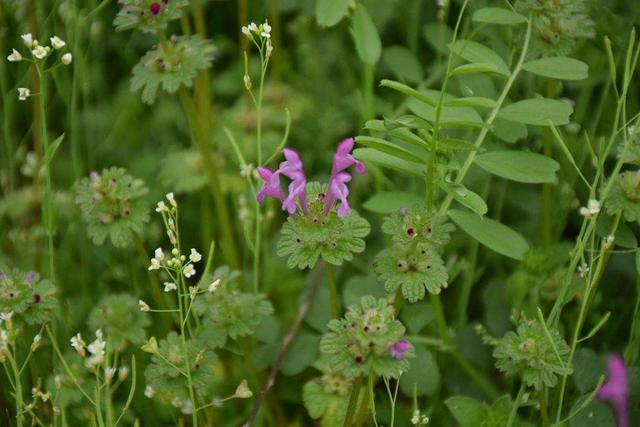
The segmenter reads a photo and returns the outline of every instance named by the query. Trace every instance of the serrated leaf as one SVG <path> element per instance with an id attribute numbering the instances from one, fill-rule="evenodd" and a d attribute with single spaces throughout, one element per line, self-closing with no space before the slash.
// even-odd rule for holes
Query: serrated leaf
<path id="1" fill-rule="evenodd" d="M 539 154 L 524 151 L 506 150 L 497 150 L 477 155 L 474 160 L 475 164 L 490 173 L 513 181 L 525 183 L 551 183 L 556 181 L 556 173 L 560 167 L 559 163 L 549 157 Z"/>
<path id="2" fill-rule="evenodd" d="M 527 18 L 520 14 L 507 9 L 494 7 L 488 7 L 477 10 L 472 17 L 473 21 L 487 24 L 508 25 L 515 25 L 522 24 L 527 22 Z"/>
<path id="3" fill-rule="evenodd" d="M 364 208 L 375 213 L 388 214 L 399 211 L 400 208 L 412 206 L 421 203 L 422 199 L 413 193 L 395 191 L 393 192 L 383 192 L 374 194 L 374 195 L 362 204 Z"/>
<path id="4" fill-rule="evenodd" d="M 534 60 L 523 64 L 523 69 L 534 74 L 545 77 L 564 80 L 582 80 L 588 77 L 589 66 L 585 63 L 577 59 L 565 57 L 551 57 Z"/>
<path id="5" fill-rule="evenodd" d="M 489 63 L 495 66 L 496 70 L 495 72 L 506 76 L 510 76 L 510 70 L 501 56 L 491 49 L 486 46 L 474 41 L 468 40 L 459 40 L 454 43 L 449 45 L 450 51 L 471 63 Z"/>
<path id="6" fill-rule="evenodd" d="M 452 221 L 468 234 L 487 247 L 505 256 L 519 260 L 523 259 L 524 255 L 529 249 L 529 245 L 522 235 L 507 226 L 487 217 L 481 217 L 476 214 L 452 209 L 448 214 Z"/>
<path id="7" fill-rule="evenodd" d="M 390 70 L 398 76 L 401 80 L 405 80 L 409 82 L 417 83 L 423 80 L 423 71 L 420 63 L 412 51 L 403 46 L 391 46 L 384 49 L 382 54 L 384 62 Z"/>
<path id="8" fill-rule="evenodd" d="M 535 98 L 516 102 L 508 105 L 502 108 L 499 113 L 500 118 L 511 121 L 525 124 L 541 126 L 548 126 L 550 122 L 557 126 L 569 124 L 570 117 L 573 112 L 572 106 L 566 102 L 553 99 L 543 98 Z"/>
<path id="9" fill-rule="evenodd" d="M 316 12 L 316 20 L 320 26 L 330 27 L 339 23 L 346 14 L 348 10 L 350 1 L 348 0 L 317 0 L 315 12 Z"/>
<path id="10" fill-rule="evenodd" d="M 358 55 L 362 61 L 371 64 L 375 64 L 380 58 L 382 49 L 379 35 L 374 23 L 364 5 L 358 3 L 353 14 L 353 35 Z"/>

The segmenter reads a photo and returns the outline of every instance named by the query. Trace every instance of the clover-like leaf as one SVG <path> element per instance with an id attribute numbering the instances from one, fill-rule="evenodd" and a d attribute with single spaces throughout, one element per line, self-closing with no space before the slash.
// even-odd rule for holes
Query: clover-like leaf
<path id="1" fill-rule="evenodd" d="M 142 89 L 142 101 L 152 105 L 160 88 L 169 93 L 176 93 L 182 86 L 191 87 L 193 80 L 201 70 L 208 68 L 212 63 L 214 48 L 210 42 L 195 35 L 187 36 L 173 37 L 165 43 L 159 45 L 148 51 L 134 67 L 132 71 L 131 88 L 134 92 Z"/>

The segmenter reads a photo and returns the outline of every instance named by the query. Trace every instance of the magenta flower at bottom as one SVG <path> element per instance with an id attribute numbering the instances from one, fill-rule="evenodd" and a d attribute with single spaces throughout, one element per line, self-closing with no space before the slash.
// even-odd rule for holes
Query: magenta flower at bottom
<path id="1" fill-rule="evenodd" d="M 605 382 L 597 392 L 597 399 L 605 401 L 609 401 L 612 405 L 616 414 L 617 423 L 618 427 L 629 427 L 628 401 L 629 387 L 628 385 L 627 370 L 624 364 L 624 360 L 618 355 L 613 355 L 608 358 L 607 363 L 608 376 Z"/>
<path id="2" fill-rule="evenodd" d="M 411 348 L 411 344 L 408 341 L 404 340 L 400 340 L 396 342 L 389 348 L 389 354 L 396 359 L 402 359 L 404 354 L 407 350 Z"/>

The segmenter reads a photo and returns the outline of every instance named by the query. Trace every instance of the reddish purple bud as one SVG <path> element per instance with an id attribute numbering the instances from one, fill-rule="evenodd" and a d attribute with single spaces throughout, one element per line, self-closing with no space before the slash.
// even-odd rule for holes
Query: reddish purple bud
<path id="1" fill-rule="evenodd" d="M 27 283 L 31 284 L 35 281 L 36 273 L 32 271 L 31 271 L 27 273 L 25 279 Z"/>
<path id="2" fill-rule="evenodd" d="M 629 388 L 627 374 L 627 370 L 624 364 L 624 360 L 618 354 L 608 357 L 607 364 L 608 373 L 606 381 L 597 392 L 597 398 L 603 400 L 611 402 L 616 414 L 617 423 L 618 427 L 629 427 L 629 419 L 628 402 Z"/>
<path id="3" fill-rule="evenodd" d="M 162 7 L 160 3 L 155 2 L 151 4 L 149 8 L 152 14 L 156 15 L 160 12 Z"/>
<path id="4" fill-rule="evenodd" d="M 167 3 L 168 5 L 169 0 L 161 0 L 164 2 L 162 3 L 166 5 Z"/>
<path id="5" fill-rule="evenodd" d="M 407 209 L 406 207 L 401 207 L 399 210 L 399 212 L 403 215 L 407 215 L 408 210 Z"/>
<path id="6" fill-rule="evenodd" d="M 408 341 L 404 340 L 400 340 L 396 342 L 395 342 L 389 349 L 391 356 L 397 359 L 402 359 L 404 354 L 407 350 L 411 348 L 411 344 Z"/>
<path id="7" fill-rule="evenodd" d="M 364 359 L 365 358 L 361 355 L 357 355 L 355 358 L 355 361 L 358 363 L 362 363 Z"/>
<path id="8" fill-rule="evenodd" d="M 39 293 L 35 293 L 34 296 L 34 301 L 35 303 L 39 303 L 41 300 L 41 295 Z"/>

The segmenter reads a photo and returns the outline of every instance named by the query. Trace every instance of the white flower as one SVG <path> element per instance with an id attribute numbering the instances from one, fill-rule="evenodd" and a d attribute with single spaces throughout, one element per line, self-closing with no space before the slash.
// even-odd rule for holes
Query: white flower
<path id="1" fill-rule="evenodd" d="M 16 49 L 12 49 L 12 53 L 6 57 L 9 62 L 18 62 L 22 60 L 23 58 L 21 54 Z"/>
<path id="2" fill-rule="evenodd" d="M 153 270 L 157 270 L 160 269 L 162 261 L 165 260 L 165 256 L 163 251 L 161 248 L 157 248 L 154 253 L 154 257 L 150 261 L 151 264 L 148 268 L 149 271 Z"/>
<path id="3" fill-rule="evenodd" d="M 25 101 L 30 95 L 30 89 L 21 87 L 17 89 L 18 91 L 18 99 L 21 101 Z"/>
<path id="4" fill-rule="evenodd" d="M 157 212 L 161 212 L 167 210 L 167 208 L 164 202 L 165 201 L 159 201 L 155 210 Z"/>
<path id="5" fill-rule="evenodd" d="M 249 27 L 247 26 L 243 26 L 241 29 L 242 33 L 248 38 L 251 40 L 253 40 L 253 36 Z"/>
<path id="6" fill-rule="evenodd" d="M 580 215 L 587 217 L 591 217 L 599 213 L 601 208 L 601 205 L 599 201 L 595 199 L 590 199 L 588 202 L 586 207 L 580 207 L 579 211 Z"/>
<path id="7" fill-rule="evenodd" d="M 149 385 L 146 385 L 144 392 L 144 395 L 148 398 L 152 398 L 155 393 L 154 389 Z"/>
<path id="8" fill-rule="evenodd" d="M 104 369 L 104 379 L 107 384 L 111 383 L 111 381 L 116 372 L 116 368 L 114 367 L 108 367 Z"/>
<path id="9" fill-rule="evenodd" d="M 14 314 L 14 311 L 10 311 L 8 312 L 4 312 L 0 313 L 0 320 L 5 321 L 10 321 Z"/>
<path id="10" fill-rule="evenodd" d="M 176 204 L 174 193 L 172 192 L 166 194 L 166 198 L 168 199 L 170 203 L 173 207 L 177 207 L 177 202 Z"/>
<path id="11" fill-rule="evenodd" d="M 190 289 L 189 290 L 190 298 L 193 299 L 197 296 L 198 291 L 198 287 L 196 286 L 192 286 L 188 288 Z"/>
<path id="12" fill-rule="evenodd" d="M 194 262 L 195 263 L 199 262 L 202 258 L 202 255 L 199 253 L 193 248 L 191 248 L 191 251 L 189 257 L 190 261 Z"/>
<path id="13" fill-rule="evenodd" d="M 192 264 L 187 264 L 183 269 L 183 273 L 186 278 L 189 278 L 196 274 L 196 271 Z"/>
<path id="14" fill-rule="evenodd" d="M 247 74 L 246 73 L 243 77 L 244 85 L 246 90 L 250 90 L 252 86 L 252 84 L 250 76 Z"/>
<path id="15" fill-rule="evenodd" d="M 38 59 L 42 59 L 46 57 L 49 53 L 50 52 L 50 48 L 49 47 L 37 46 L 31 51 L 33 55 L 34 56 Z"/>
<path id="16" fill-rule="evenodd" d="M 269 33 L 263 32 L 262 31 L 261 35 L 263 38 L 270 39 L 271 35 Z"/>
<path id="17" fill-rule="evenodd" d="M 244 399 L 245 398 L 249 398 L 253 396 L 253 394 L 248 385 L 247 381 L 244 378 L 239 385 L 238 385 L 234 394 L 235 397 L 238 398 Z"/>
<path id="18" fill-rule="evenodd" d="M 51 45 L 52 45 L 54 49 L 60 49 L 66 45 L 66 43 L 61 39 L 57 36 L 52 36 L 54 37 L 50 37 Z"/>
<path id="19" fill-rule="evenodd" d="M 124 365 L 120 367 L 118 371 L 118 380 L 121 381 L 125 381 L 127 378 L 129 374 L 130 370 L 128 366 Z"/>
<path id="20" fill-rule="evenodd" d="M 54 384 L 55 388 L 59 390 L 60 389 L 62 385 L 63 379 L 61 375 L 55 375 L 54 378 Z"/>
<path id="21" fill-rule="evenodd" d="M 97 339 L 95 340 L 87 346 L 87 349 L 91 355 L 85 364 L 88 368 L 92 368 L 101 363 L 104 359 L 106 343 L 103 339 L 103 335 L 102 331 L 98 329 L 95 334 Z"/>
<path id="22" fill-rule="evenodd" d="M 222 279 L 218 278 L 212 282 L 208 287 L 208 292 L 210 293 L 214 293 L 218 287 Z"/>
<path id="23" fill-rule="evenodd" d="M 256 33 L 260 32 L 259 31 L 258 26 L 253 22 L 251 22 L 248 26 L 248 28 L 251 32 Z"/>
<path id="24" fill-rule="evenodd" d="M 33 339 L 32 343 L 30 347 L 30 351 L 34 351 L 39 347 L 42 337 L 40 334 L 36 334 Z"/>
<path id="25" fill-rule="evenodd" d="M 584 279 L 587 275 L 590 270 L 589 266 L 585 263 L 584 263 L 579 266 L 578 265 L 577 271 L 579 276 Z"/>
<path id="26" fill-rule="evenodd" d="M 34 41 L 31 33 L 27 33 L 22 35 L 21 36 L 21 37 L 25 45 L 29 48 L 30 48 L 34 45 Z"/>
<path id="27" fill-rule="evenodd" d="M 61 61 L 64 65 L 68 65 L 71 64 L 73 58 L 71 53 L 66 53 L 62 56 Z"/>
<path id="28" fill-rule="evenodd" d="M 269 58 L 272 54 L 273 50 L 273 46 L 271 42 L 271 40 L 267 40 L 266 51 L 266 57 Z"/>
<path id="29" fill-rule="evenodd" d="M 175 283 L 171 282 L 164 282 L 164 291 L 167 292 L 173 291 L 177 289 L 177 287 Z"/>
<path id="30" fill-rule="evenodd" d="M 139 300 L 138 302 L 138 306 L 141 312 L 148 312 L 150 309 L 149 305 L 144 301 L 143 300 Z"/>
<path id="31" fill-rule="evenodd" d="M 82 338 L 80 333 L 77 333 L 77 335 L 71 338 L 70 341 L 72 347 L 82 356 L 84 356 L 85 352 L 84 348 L 86 344 Z"/>
<path id="32" fill-rule="evenodd" d="M 610 234 L 606 236 L 604 246 L 605 244 L 605 248 L 610 248 L 613 244 L 615 240 L 615 236 Z"/>
<path id="33" fill-rule="evenodd" d="M 265 22 L 262 26 L 262 30 L 264 34 L 265 33 L 270 34 L 272 29 L 272 28 L 268 22 L 268 21 L 265 20 Z"/>

